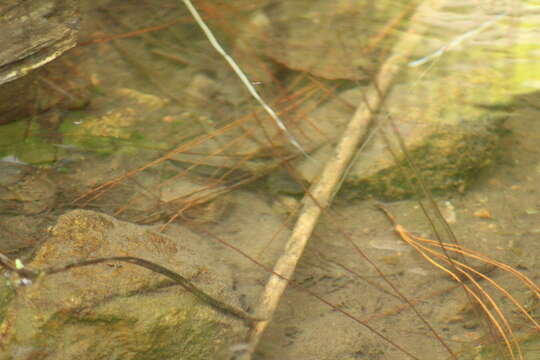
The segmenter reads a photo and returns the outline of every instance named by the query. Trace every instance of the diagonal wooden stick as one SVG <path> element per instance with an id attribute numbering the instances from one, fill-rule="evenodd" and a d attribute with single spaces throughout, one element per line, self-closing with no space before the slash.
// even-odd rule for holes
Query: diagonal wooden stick
<path id="1" fill-rule="evenodd" d="M 249 359 L 269 323 L 283 293 L 291 277 L 318 220 L 323 210 L 329 206 L 359 146 L 365 138 L 369 128 L 373 121 L 374 115 L 382 105 L 384 96 L 390 89 L 395 78 L 406 64 L 409 56 L 418 43 L 425 28 L 421 20 L 440 6 L 440 0 L 425 1 L 419 6 L 411 20 L 411 26 L 394 48 L 391 55 L 381 67 L 379 72 L 371 86 L 367 89 L 364 102 L 360 104 L 345 131 L 330 160 L 327 162 L 320 178 L 311 188 L 309 193 L 305 196 L 303 206 L 284 253 L 278 260 L 274 267 L 275 274 L 271 275 L 256 311 L 257 317 L 267 319 L 256 324 L 249 335 L 247 354 L 241 359 Z"/>

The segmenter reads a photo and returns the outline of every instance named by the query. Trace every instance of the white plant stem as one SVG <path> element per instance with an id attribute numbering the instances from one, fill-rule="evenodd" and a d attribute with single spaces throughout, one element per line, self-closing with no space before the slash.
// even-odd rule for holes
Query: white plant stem
<path id="1" fill-rule="evenodd" d="M 214 48 L 227 62 L 248 90 L 252 97 L 256 99 L 287 137 L 290 143 L 296 147 L 304 156 L 309 157 L 307 154 L 298 142 L 288 130 L 275 111 L 263 100 L 246 75 L 241 69 L 230 55 L 224 50 L 215 37 L 212 32 L 203 20 L 196 9 L 193 5 L 190 0 L 182 0 L 185 5 L 199 26 L 203 31 L 211 44 Z"/>

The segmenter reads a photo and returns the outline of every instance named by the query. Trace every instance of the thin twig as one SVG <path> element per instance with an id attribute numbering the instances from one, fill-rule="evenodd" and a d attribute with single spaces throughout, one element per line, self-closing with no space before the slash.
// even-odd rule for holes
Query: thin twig
<path id="1" fill-rule="evenodd" d="M 196 9 L 192 4 L 190 0 L 182 0 L 185 5 L 199 26 L 203 31 L 211 44 L 214 48 L 227 62 L 236 74 L 252 96 L 264 109 L 288 138 L 289 142 L 295 146 L 303 155 L 309 158 L 309 156 L 283 123 L 275 111 L 264 101 L 250 81 L 245 73 L 241 69 L 230 55 L 225 51 L 201 17 Z"/>
<path id="2" fill-rule="evenodd" d="M 141 258 L 126 256 L 107 257 L 77 261 L 63 265 L 39 270 L 28 269 L 22 265 L 17 266 L 17 260 L 14 264 L 8 257 L 0 253 L 0 266 L 4 267 L 10 271 L 17 273 L 22 279 L 34 280 L 43 275 L 50 275 L 67 271 L 74 268 L 104 263 L 113 261 L 125 262 L 139 266 L 163 275 L 174 281 L 199 299 L 216 310 L 226 315 L 232 316 L 244 321 L 249 325 L 262 319 L 251 316 L 246 312 L 213 297 L 197 287 L 184 277 L 177 273 L 163 266 Z"/>

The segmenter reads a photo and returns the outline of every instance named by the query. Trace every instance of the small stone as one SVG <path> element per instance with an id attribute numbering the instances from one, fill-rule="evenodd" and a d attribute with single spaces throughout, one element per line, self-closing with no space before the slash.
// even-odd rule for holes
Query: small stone
<path id="1" fill-rule="evenodd" d="M 487 209 L 483 208 L 478 210 L 477 210 L 472 214 L 476 217 L 483 219 L 492 219 L 492 215 L 491 214 Z"/>

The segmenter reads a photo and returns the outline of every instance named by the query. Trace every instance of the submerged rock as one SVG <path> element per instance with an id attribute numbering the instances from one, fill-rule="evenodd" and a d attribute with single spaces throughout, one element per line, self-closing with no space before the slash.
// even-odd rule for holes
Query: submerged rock
<path id="1" fill-rule="evenodd" d="M 502 121 L 508 116 L 505 112 L 491 110 L 470 104 L 455 101 L 456 94 L 442 91 L 436 92 L 433 88 L 434 83 L 417 83 L 414 88 L 409 84 L 398 85 L 394 88 L 387 101 L 388 107 L 375 119 L 376 129 L 356 157 L 343 183 L 341 193 L 345 198 L 362 198 L 373 196 L 387 200 L 406 198 L 418 192 L 411 184 L 418 184 L 418 180 L 401 150 L 394 130 L 389 125 L 387 115 L 391 118 L 404 142 L 410 157 L 426 182 L 430 190 L 441 191 L 464 189 L 471 184 L 479 170 L 485 167 L 494 161 L 501 132 Z M 299 169 L 305 179 L 310 181 L 318 175 L 333 152 L 333 147 L 327 145 L 312 155 L 315 160 L 302 160 Z M 356 89 L 343 94 L 345 99 L 358 103 L 362 100 L 362 90 Z M 353 112 L 342 107 L 344 113 Z"/>
<path id="2" fill-rule="evenodd" d="M 0 359 L 113 359 L 227 359 L 230 345 L 241 341 L 247 330 L 246 323 L 234 317 L 226 315 L 200 300 L 191 293 L 159 274 L 128 263 L 109 263 L 76 268 L 52 275 L 44 275 L 28 286 L 17 288 L 13 300 L 3 302 L 4 306 L 0 312 L 3 316 Z M 172 239 L 154 232 L 149 228 L 118 221 L 111 217 L 90 211 L 76 210 L 62 216 L 52 230 L 52 236 L 42 247 L 28 268 L 41 269 L 78 260 L 110 256 L 134 256 L 160 264 L 190 279 L 206 292 L 227 303 L 238 303 L 229 292 L 231 277 L 227 271 L 205 273 L 196 256 L 204 251 L 205 257 L 216 252 L 205 245 L 204 240 L 186 230 L 181 239 Z"/>
<path id="3" fill-rule="evenodd" d="M 46 170 L 36 170 L 26 165 L 18 163 L 2 161 L 0 159 L 0 211 L 4 214 L 18 214 L 33 215 L 42 213 L 54 207 L 57 199 L 57 185 Z"/>
<path id="4" fill-rule="evenodd" d="M 386 55 L 387 51 L 396 40 L 398 31 L 389 32 L 385 27 L 397 18 L 402 18 L 414 8 L 410 5 L 392 0 L 375 2 L 370 1 L 342 0 L 329 2 L 324 0 L 314 0 L 310 1 L 288 1 L 271 4 L 254 13 L 250 22 L 246 24 L 241 36 L 236 40 L 236 46 L 252 52 L 256 52 L 290 69 L 307 72 L 326 79 L 343 79 L 356 80 L 367 79 L 362 71 L 368 69 L 372 71 Z"/>
<path id="5" fill-rule="evenodd" d="M 426 17 L 418 19 L 427 29 L 413 54 L 403 54 L 409 61 L 386 99 L 384 108 L 378 110 L 377 129 L 354 161 L 342 185 L 342 193 L 348 198 L 379 197 L 387 200 L 404 198 L 418 192 L 408 181 L 419 182 L 411 170 L 401 170 L 408 165 L 385 119 L 390 114 L 415 164 L 431 191 L 463 190 L 473 182 L 478 171 L 495 161 L 503 120 L 510 115 L 512 97 L 538 86 L 538 45 L 535 39 L 539 16 L 526 4 L 508 8 L 507 4 L 487 4 L 479 7 L 467 2 L 445 2 Z M 393 17 L 381 18 L 369 25 L 369 32 L 362 32 L 358 21 L 349 27 L 345 18 L 351 11 L 341 13 L 341 9 L 361 8 L 361 2 L 342 1 L 332 5 L 333 11 L 327 11 L 321 2 L 270 7 L 264 13 L 271 20 L 254 22 L 255 26 L 271 28 L 269 39 L 279 45 L 265 47 L 267 57 L 293 70 L 305 71 L 327 79 L 359 79 L 358 68 L 372 68 L 372 77 L 376 72 L 363 51 L 371 39 L 375 41 L 381 24 L 390 25 Z M 342 99 L 329 101 L 310 114 L 309 120 L 290 126 L 291 131 L 306 149 L 317 149 L 312 156 L 315 160 L 303 159 L 297 163 L 302 179 L 311 182 L 318 177 L 357 106 L 363 101 L 362 87 L 338 94 Z M 382 51 L 381 63 L 392 46 L 398 27 L 391 25 L 393 37 L 373 51 Z M 393 0 L 377 4 L 373 14 L 385 13 L 382 7 L 395 5 Z M 397 157 L 393 157 L 384 138 L 382 128 L 389 138 Z M 309 100 L 303 109 L 314 108 Z M 343 49 L 350 50 L 350 55 L 344 55 Z M 406 9 L 402 6 L 400 14 L 405 15 Z M 296 112 L 303 115 L 311 110 Z M 341 26 L 327 26 L 336 22 Z"/>

